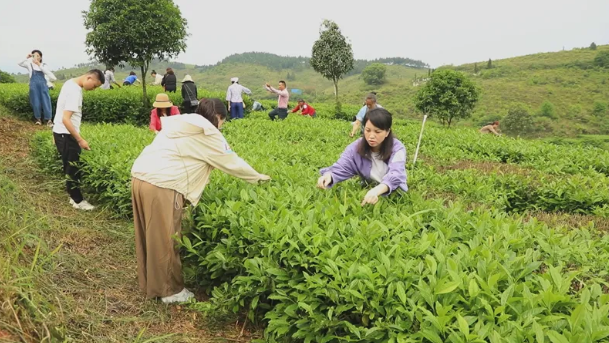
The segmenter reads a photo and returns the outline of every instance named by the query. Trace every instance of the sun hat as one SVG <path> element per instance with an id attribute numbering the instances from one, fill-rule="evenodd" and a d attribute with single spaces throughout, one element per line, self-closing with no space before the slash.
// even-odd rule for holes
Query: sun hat
<path id="1" fill-rule="evenodd" d="M 239 78 L 237 77 L 233 77 L 232 79 L 231 77 L 231 82 L 238 82 L 239 80 Z"/>
<path id="2" fill-rule="evenodd" d="M 194 82 L 191 76 L 190 75 L 186 75 L 182 81 L 182 83 L 187 82 Z"/>
<path id="3" fill-rule="evenodd" d="M 158 108 L 169 108 L 173 106 L 173 104 L 166 93 L 160 93 L 158 94 L 157 94 L 155 102 L 153 103 L 153 107 Z"/>

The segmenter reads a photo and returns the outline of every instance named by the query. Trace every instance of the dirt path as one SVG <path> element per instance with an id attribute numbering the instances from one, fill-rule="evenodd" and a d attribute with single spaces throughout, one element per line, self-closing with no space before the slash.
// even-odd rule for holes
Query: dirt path
<path id="1" fill-rule="evenodd" d="M 89 213 L 77 212 L 68 203 L 68 198 L 63 189 L 63 183 L 59 177 L 43 175 L 30 157 L 29 140 L 36 131 L 49 129 L 0 113 L 0 173 L 7 175 L 18 186 L 19 201 L 32 208 L 51 223 L 50 228 L 41 234 L 51 250 L 60 247 L 54 257 L 57 262 L 50 278 L 51 285 L 46 285 L 57 293 L 63 324 L 67 329 L 67 335 L 79 342 L 133 342 L 158 337 L 154 342 L 214 342 L 237 341 L 246 342 L 250 340 L 249 333 L 239 338 L 240 328 L 236 328 L 234 323 L 220 327 L 211 327 L 201 318 L 200 314 L 177 306 L 167 306 L 144 298 L 137 288 L 136 270 L 132 224 L 125 220 L 111 220 L 109 213 L 97 210 Z M 172 337 L 162 337 L 170 334 L 178 334 Z"/>

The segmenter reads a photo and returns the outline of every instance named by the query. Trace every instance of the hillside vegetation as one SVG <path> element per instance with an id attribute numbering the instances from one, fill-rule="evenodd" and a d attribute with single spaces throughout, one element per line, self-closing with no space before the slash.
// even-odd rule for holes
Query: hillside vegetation
<path id="1" fill-rule="evenodd" d="M 609 133 L 609 122 L 605 120 L 609 113 L 609 69 L 595 66 L 593 61 L 600 51 L 609 51 L 609 45 L 603 45 L 594 50 L 587 48 L 536 54 L 493 61 L 490 69 L 487 60 L 458 66 L 444 66 L 467 73 L 482 88 L 481 97 L 471 119 L 460 124 L 476 126 L 505 117 L 509 108 L 521 103 L 534 118 L 537 136 L 554 136 L 603 135 Z M 214 66 L 201 66 L 172 62 L 157 62 L 151 67 L 162 73 L 168 65 L 174 69 L 180 80 L 185 74 L 190 74 L 201 87 L 222 92 L 229 85 L 230 77 L 239 76 L 242 84 L 252 89 L 254 99 L 274 99 L 261 87 L 266 81 L 275 84 L 280 80 L 286 80 L 290 89 L 296 88 L 303 91 L 303 95 L 292 94 L 292 99 L 302 97 L 311 102 L 330 102 L 333 98 L 332 82 L 324 79 L 311 68 L 306 57 L 286 57 L 265 53 L 232 54 Z M 412 98 L 429 73 L 424 62 L 403 58 L 391 58 L 374 61 L 357 60 L 355 69 L 338 84 L 342 104 L 359 104 L 370 90 L 378 92 L 380 103 L 399 116 L 413 118 L 419 117 L 412 103 Z M 372 62 L 387 63 L 386 83 L 376 86 L 367 85 L 361 78 L 361 71 Z M 61 70 L 56 73 L 60 79 L 75 76 L 87 70 L 91 65 L 82 64 L 77 68 Z M 122 80 L 132 69 L 117 69 L 116 78 Z M 22 82 L 26 79 L 22 75 L 17 78 Z"/>

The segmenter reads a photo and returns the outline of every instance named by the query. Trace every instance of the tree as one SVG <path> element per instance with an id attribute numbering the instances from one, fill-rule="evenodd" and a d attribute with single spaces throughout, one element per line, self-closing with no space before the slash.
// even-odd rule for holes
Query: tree
<path id="1" fill-rule="evenodd" d="M 597 50 L 597 45 L 593 42 L 592 42 L 589 48 L 591 49 L 589 50 Z"/>
<path id="2" fill-rule="evenodd" d="M 489 58 L 487 65 L 487 69 L 491 69 L 493 68 L 491 59 Z"/>
<path id="3" fill-rule="evenodd" d="M 373 63 L 366 67 L 362 72 L 361 76 L 366 84 L 371 85 L 380 85 L 385 82 L 386 66 L 383 64 L 377 63 Z"/>
<path id="4" fill-rule="evenodd" d="M 500 124 L 501 130 L 507 134 L 512 135 L 527 135 L 533 133 L 535 130 L 535 125 L 532 116 L 528 112 L 525 106 L 521 104 L 515 104 L 508 110 L 508 114 L 503 119 Z"/>
<path id="5" fill-rule="evenodd" d="M 152 59 L 167 60 L 175 57 L 185 50 L 187 21 L 183 18 L 179 9 L 171 0 L 92 0 L 88 11 L 83 12 L 85 29 L 90 30 L 86 37 L 87 53 L 94 56 L 98 61 L 110 66 L 124 66 L 125 62 L 135 68 L 140 67 L 143 89 L 143 103 L 145 107 L 150 107 L 146 89 L 146 78 Z"/>
<path id="6" fill-rule="evenodd" d="M 448 69 L 433 71 L 430 79 L 424 86 L 420 88 L 414 99 L 415 105 L 418 110 L 436 117 L 440 120 L 442 124 L 448 124 L 449 128 L 454 119 L 466 118 L 470 116 L 479 98 L 479 88 L 463 73 Z"/>
<path id="7" fill-rule="evenodd" d="M 12 75 L 0 70 L 0 83 L 16 83 L 16 81 L 14 77 Z"/>
<path id="8" fill-rule="evenodd" d="M 474 74 L 478 74 L 479 70 L 476 62 L 474 65 Z"/>
<path id="9" fill-rule="evenodd" d="M 603 51 L 599 51 L 596 56 L 594 60 L 594 64 L 597 66 L 604 68 L 609 68 L 609 50 L 605 50 Z"/>
<path id="10" fill-rule="evenodd" d="M 320 29 L 320 38 L 314 44 L 312 50 L 312 56 L 310 60 L 310 64 L 314 70 L 322 75 L 326 79 L 333 81 L 336 101 L 338 102 L 338 82 L 343 76 L 354 68 L 354 62 L 352 46 L 342 34 L 337 24 L 329 20 L 324 20 Z"/>

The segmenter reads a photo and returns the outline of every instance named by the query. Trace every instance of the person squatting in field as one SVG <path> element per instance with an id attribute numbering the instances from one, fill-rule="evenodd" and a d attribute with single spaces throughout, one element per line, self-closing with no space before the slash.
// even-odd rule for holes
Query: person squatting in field
<path id="1" fill-rule="evenodd" d="M 52 108 L 49 90 L 49 82 L 52 87 L 52 82 L 57 79 L 42 59 L 42 52 L 39 50 L 33 50 L 31 53 L 27 55 L 26 59 L 19 63 L 19 66 L 27 69 L 29 74 L 29 94 L 30 102 L 34 115 L 36 121 L 36 125 L 41 125 L 41 111 L 44 119 L 49 127 L 53 127 L 52 116 Z"/>
<path id="2" fill-rule="evenodd" d="M 156 97 L 153 107 L 154 107 L 151 111 L 149 129 L 157 134 L 161 131 L 162 127 L 160 118 L 165 117 L 172 116 L 180 114 L 179 108 L 172 103 L 167 94 L 163 93 L 159 93 Z"/>
<path id="3" fill-rule="evenodd" d="M 295 113 L 299 111 L 300 110 L 301 111 L 301 115 L 306 116 L 308 116 L 312 118 L 316 117 L 316 110 L 302 99 L 298 99 L 298 104 L 291 112 L 291 113 Z"/>
<path id="4" fill-rule="evenodd" d="M 74 208 L 82 210 L 92 210 L 95 208 L 84 199 L 78 184 L 80 181 L 80 175 L 79 162 L 82 149 L 91 150 L 88 143 L 80 134 L 80 130 L 82 115 L 83 89 L 89 91 L 101 86 L 105 81 L 104 74 L 99 69 L 94 69 L 79 77 L 68 80 L 63 85 L 59 94 L 53 128 L 53 136 L 56 147 L 62 159 L 64 172 L 68 177 L 66 181 L 66 185 L 67 191 L 70 197 L 70 203 Z"/>
<path id="5" fill-rule="evenodd" d="M 480 133 L 484 133 L 484 134 L 488 133 L 492 133 L 498 136 L 500 136 L 500 133 L 498 133 L 499 121 L 496 121 L 491 124 L 483 127 L 479 130 Z"/>
<path id="6" fill-rule="evenodd" d="M 289 94 L 286 88 L 287 86 L 285 81 L 279 81 L 278 89 L 271 87 L 269 83 L 266 83 L 265 88 L 268 91 L 274 93 L 278 95 L 278 103 L 277 107 L 269 113 L 270 120 L 274 120 L 278 116 L 281 121 L 286 118 L 288 114 L 288 108 L 287 110 L 289 99 Z"/>
<path id="7" fill-rule="evenodd" d="M 228 87 L 226 97 L 226 101 L 228 102 L 227 107 L 231 115 L 231 119 L 239 119 L 244 118 L 244 111 L 245 105 L 242 96 L 242 92 L 250 95 L 252 94 L 251 90 L 239 84 L 239 78 L 234 76 L 231 80 L 231 86 Z"/>
<path id="8" fill-rule="evenodd" d="M 353 125 L 352 130 L 349 137 L 355 137 L 357 130 L 361 130 L 363 134 L 363 123 L 364 117 L 368 111 L 377 108 L 384 108 L 379 104 L 377 104 L 377 97 L 375 92 L 371 92 L 366 96 L 364 104 L 362 108 L 361 108 L 356 116 L 356 119 Z"/>
<path id="9" fill-rule="evenodd" d="M 135 233 L 138 278 L 140 288 L 148 298 L 161 298 L 164 303 L 186 302 L 194 295 L 184 287 L 179 250 L 172 237 L 176 234 L 180 235 L 183 209 L 187 201 L 193 206 L 197 205 L 208 182 L 213 169 L 218 169 L 226 173 L 252 183 L 269 180 L 271 177 L 259 173 L 232 151 L 220 130 L 227 117 L 227 110 L 221 99 L 202 99 L 195 113 L 161 118 L 163 128 L 150 145 L 146 147 L 135 161 L 131 170 L 132 182 L 132 199 Z"/>
<path id="10" fill-rule="evenodd" d="M 388 195 L 398 189 L 408 191 L 405 165 L 406 161 L 406 148 L 398 139 L 394 137 L 391 129 L 392 125 L 392 116 L 386 109 L 376 108 L 367 112 L 363 119 L 364 125 L 364 137 L 357 140 L 349 145 L 341 155 L 338 161 L 330 167 L 321 169 L 319 174 L 323 175 L 318 179 L 317 186 L 322 189 L 327 189 L 338 183 L 359 175 L 367 183 L 378 183 L 378 185 L 366 193 L 361 205 L 377 203 L 380 195 Z"/>

